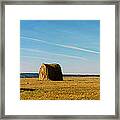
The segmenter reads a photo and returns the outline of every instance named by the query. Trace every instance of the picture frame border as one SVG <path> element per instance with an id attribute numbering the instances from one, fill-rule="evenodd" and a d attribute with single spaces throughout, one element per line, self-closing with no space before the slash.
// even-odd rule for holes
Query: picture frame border
<path id="1" fill-rule="evenodd" d="M 120 31 L 119 32 L 120 24 L 120 1 L 118 0 L 95 0 L 91 1 L 85 0 L 78 0 L 76 1 L 72 0 L 68 0 L 62 1 L 64 0 L 59 1 L 55 0 L 47 0 L 43 1 L 1 1 L 1 16 L 0 23 L 1 21 L 0 31 L 1 29 L 0 35 L 1 39 L 0 44 L 1 48 L 0 61 L 1 64 L 0 65 L 0 86 L 0 119 L 114 119 L 119 120 L 120 118 L 120 109 L 119 100 L 120 102 L 119 93 L 119 76 L 119 54 L 120 48 L 119 50 L 119 45 L 120 35 L 119 37 Z M 115 115 L 5 115 L 5 5 L 115 5 Z"/>

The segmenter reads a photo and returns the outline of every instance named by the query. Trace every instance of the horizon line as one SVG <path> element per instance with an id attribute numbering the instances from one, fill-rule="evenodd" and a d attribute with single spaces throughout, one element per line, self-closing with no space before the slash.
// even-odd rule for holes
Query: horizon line
<path id="1" fill-rule="evenodd" d="M 63 75 L 100 75 L 100 73 L 63 73 Z M 23 73 L 38 73 L 39 75 L 39 72 L 35 71 L 37 72 L 20 72 L 20 74 Z"/>

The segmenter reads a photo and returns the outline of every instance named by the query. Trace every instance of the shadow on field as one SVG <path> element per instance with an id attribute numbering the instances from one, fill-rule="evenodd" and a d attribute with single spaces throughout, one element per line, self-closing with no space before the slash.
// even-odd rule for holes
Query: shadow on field
<path id="1" fill-rule="evenodd" d="M 37 89 L 29 88 L 20 88 L 21 93 L 22 92 L 27 91 L 35 91 Z"/>

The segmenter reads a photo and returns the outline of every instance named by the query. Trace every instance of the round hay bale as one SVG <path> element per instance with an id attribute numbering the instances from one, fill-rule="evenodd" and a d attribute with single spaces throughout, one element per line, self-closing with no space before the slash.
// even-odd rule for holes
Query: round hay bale
<path id="1" fill-rule="evenodd" d="M 39 80 L 48 80 L 59 81 L 63 80 L 63 77 L 61 68 L 59 64 L 45 64 L 43 63 L 40 68 L 39 73 Z"/>

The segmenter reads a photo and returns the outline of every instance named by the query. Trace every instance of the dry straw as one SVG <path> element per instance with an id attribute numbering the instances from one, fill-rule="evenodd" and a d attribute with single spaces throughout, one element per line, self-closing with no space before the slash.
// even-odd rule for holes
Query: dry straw
<path id="1" fill-rule="evenodd" d="M 59 64 L 45 64 L 43 63 L 40 68 L 39 73 L 39 80 L 48 80 L 59 81 L 63 80 L 63 77 L 61 68 Z"/>

